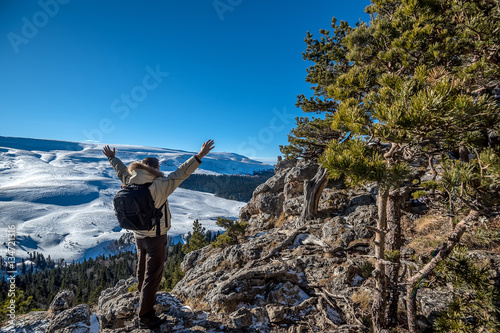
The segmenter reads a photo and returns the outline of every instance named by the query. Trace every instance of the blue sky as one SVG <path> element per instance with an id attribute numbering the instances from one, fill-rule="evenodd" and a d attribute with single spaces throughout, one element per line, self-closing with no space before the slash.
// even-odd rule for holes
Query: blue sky
<path id="1" fill-rule="evenodd" d="M 319 29 L 328 29 L 333 16 L 354 25 L 359 19 L 369 21 L 363 9 L 369 4 L 369 0 L 337 1 L 234 0 L 160 1 L 44 0 L 34 1 L 0 0 L 0 108 L 1 112 L 0 135 L 83 142 L 90 141 L 113 144 L 132 144 L 197 151 L 204 140 L 211 138 L 216 141 L 216 151 L 234 152 L 254 158 L 275 161 L 281 145 L 287 144 L 287 135 L 294 126 L 296 117 L 306 115 L 295 106 L 297 94 L 311 95 L 310 85 L 305 82 L 306 69 L 310 64 L 301 58 L 306 46 L 304 39 L 308 30 L 317 37 Z"/>

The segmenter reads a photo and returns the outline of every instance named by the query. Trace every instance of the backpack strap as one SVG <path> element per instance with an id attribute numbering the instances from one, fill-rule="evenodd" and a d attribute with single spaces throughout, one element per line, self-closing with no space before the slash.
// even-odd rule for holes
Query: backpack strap
<path id="1" fill-rule="evenodd" d="M 158 216 L 156 216 L 156 236 L 159 237 L 160 235 L 160 219 L 162 219 Z"/>
<path id="2" fill-rule="evenodd" d="M 160 228 L 161 212 L 163 208 L 165 212 L 165 226 L 167 226 L 167 222 L 166 207 L 166 202 L 157 210 L 156 219 L 156 228 L 157 228 L 156 232 L 156 236 L 159 237 L 160 235 Z"/>

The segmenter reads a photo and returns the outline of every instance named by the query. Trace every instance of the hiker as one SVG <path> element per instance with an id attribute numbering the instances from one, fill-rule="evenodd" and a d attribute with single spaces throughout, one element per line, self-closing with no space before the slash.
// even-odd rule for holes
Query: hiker
<path id="1" fill-rule="evenodd" d="M 170 227 L 171 215 L 168 206 L 167 197 L 200 166 L 202 158 L 208 154 L 214 147 L 214 140 L 207 140 L 202 146 L 199 153 L 191 157 L 175 171 L 166 176 L 160 171 L 158 158 L 147 157 L 140 162 L 132 162 L 128 168 L 115 156 L 115 148 L 111 149 L 108 145 L 103 148 L 103 153 L 107 157 L 118 176 L 124 185 L 135 184 L 140 185 L 150 183 L 149 189 L 154 202 L 155 208 L 159 209 L 165 204 L 160 222 L 160 230 L 158 234 L 156 224 L 151 230 L 134 230 L 134 234 L 138 257 L 137 272 L 138 288 L 140 295 L 138 311 L 138 324 L 140 328 L 156 328 L 166 321 L 158 317 L 153 307 L 156 301 L 156 295 L 161 281 L 166 254 L 167 232 Z"/>

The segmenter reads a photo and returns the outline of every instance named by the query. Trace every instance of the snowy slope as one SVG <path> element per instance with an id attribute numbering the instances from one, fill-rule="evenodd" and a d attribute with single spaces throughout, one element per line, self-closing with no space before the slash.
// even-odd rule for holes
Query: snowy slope
<path id="1" fill-rule="evenodd" d="M 78 260 L 84 257 L 92 257 L 107 251 L 107 245 L 121 236 L 125 231 L 120 228 L 113 213 L 112 198 L 121 185 L 109 163 L 101 151 L 104 145 L 6 137 L 0 137 L 0 235 L 7 235 L 7 225 L 16 225 L 16 257 L 26 257 L 28 252 L 38 251 L 53 258 L 64 258 L 68 260 Z M 192 228 L 192 222 L 197 218 L 207 229 L 216 230 L 215 220 L 218 216 L 237 217 L 239 210 L 245 203 L 218 198 L 211 194 L 178 188 L 169 198 L 173 221 L 170 233 L 174 237 L 184 234 Z M 273 167 L 236 154 L 228 153 L 212 153 L 205 158 L 197 173 L 227 174 L 245 174 Z M 142 159 L 147 156 L 156 156 L 161 162 L 161 170 L 167 174 L 174 170 L 195 153 L 170 149 L 116 145 L 118 157 L 126 164 Z"/>

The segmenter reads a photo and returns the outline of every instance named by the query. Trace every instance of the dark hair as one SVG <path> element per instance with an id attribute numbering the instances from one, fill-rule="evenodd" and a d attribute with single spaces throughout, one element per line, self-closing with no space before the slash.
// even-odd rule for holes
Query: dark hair
<path id="1" fill-rule="evenodd" d="M 141 162 L 141 163 L 151 167 L 155 169 L 159 169 L 159 161 L 157 158 L 151 157 L 145 157 Z"/>

